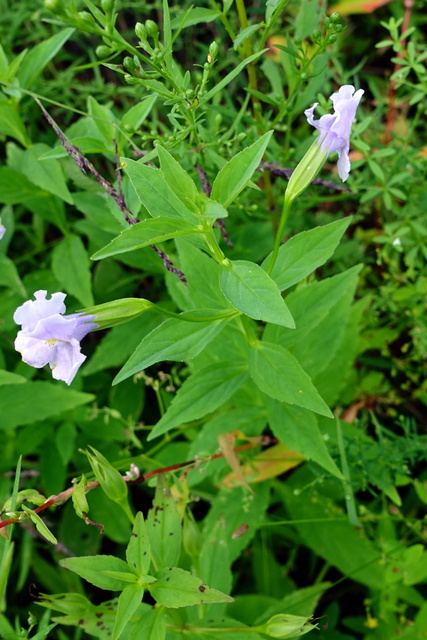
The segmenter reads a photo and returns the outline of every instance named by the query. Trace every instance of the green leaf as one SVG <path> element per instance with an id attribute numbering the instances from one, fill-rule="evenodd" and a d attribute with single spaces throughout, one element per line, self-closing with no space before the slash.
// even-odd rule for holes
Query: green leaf
<path id="1" fill-rule="evenodd" d="M 260 138 L 253 144 L 234 156 L 220 171 L 213 182 L 211 198 L 227 208 L 248 183 L 260 163 L 273 132 L 269 131 Z"/>
<path id="2" fill-rule="evenodd" d="M 197 216 L 190 211 L 181 201 L 170 187 L 166 179 L 161 171 L 139 162 L 124 158 L 122 161 L 126 172 L 141 202 L 152 217 L 165 217 L 185 220 L 191 224 L 196 225 L 199 223 Z"/>
<path id="3" fill-rule="evenodd" d="M 267 402 L 269 424 L 276 438 L 285 444 L 297 453 L 304 455 L 308 460 L 312 460 L 337 477 L 342 479 L 342 474 L 330 455 L 319 427 L 316 415 L 307 409 L 291 406 L 282 402 L 269 398 Z"/>
<path id="4" fill-rule="evenodd" d="M 23 297 L 27 299 L 27 292 L 20 278 L 14 262 L 4 255 L 0 254 L 0 286 L 4 286 L 9 288 Z"/>
<path id="5" fill-rule="evenodd" d="M 188 174 L 167 150 L 159 144 L 156 148 L 160 162 L 161 170 L 168 184 L 178 198 L 187 206 L 193 208 L 199 195 L 198 190 L 193 180 Z"/>
<path id="6" fill-rule="evenodd" d="M 159 572 L 157 582 L 147 587 L 155 600 L 161 605 L 172 608 L 208 603 L 233 602 L 233 598 L 204 584 L 199 578 L 184 570 L 176 567 L 169 567 Z"/>
<path id="7" fill-rule="evenodd" d="M 44 420 L 93 401 L 96 397 L 91 394 L 78 392 L 55 383 L 43 382 L 28 382 L 24 384 L 13 384 L 0 387 L 0 404 L 2 411 L 0 426 L 0 430 L 10 430 L 17 426 L 21 426 Z"/>
<path id="8" fill-rule="evenodd" d="M 50 148 L 46 144 L 39 143 L 26 150 L 21 154 L 21 163 L 18 170 L 23 174 L 33 183 L 42 189 L 57 196 L 69 204 L 73 204 L 73 199 L 68 189 L 62 168 L 59 162 L 55 158 L 40 160 L 39 156 L 44 153 Z"/>
<path id="9" fill-rule="evenodd" d="M 74 28 L 66 28 L 56 34 L 50 38 L 39 43 L 30 50 L 20 66 L 17 76 L 20 82 L 20 86 L 27 89 L 48 63 L 62 48 L 65 43 L 71 36 L 74 31 Z"/>
<path id="10" fill-rule="evenodd" d="M 167 360 L 178 361 L 186 361 L 190 360 L 200 353 L 216 336 L 229 321 L 232 316 L 204 322 L 193 322 L 185 321 L 185 317 L 214 317 L 219 311 L 206 309 L 207 310 L 195 310 L 181 314 L 182 319 L 170 318 L 157 327 L 143 339 L 125 365 L 114 380 L 114 384 L 121 382 L 130 376 L 158 362 Z"/>
<path id="11" fill-rule="evenodd" d="M 149 570 L 151 561 L 151 553 L 149 540 L 143 515 L 139 510 L 136 516 L 131 537 L 126 550 L 126 559 L 130 567 L 140 576 L 147 574 Z"/>
<path id="12" fill-rule="evenodd" d="M 74 572 L 87 581 L 99 588 L 114 591 L 121 590 L 127 587 L 129 583 L 120 579 L 111 577 L 102 573 L 105 571 L 116 571 L 130 573 L 130 569 L 126 562 L 114 556 L 106 555 L 96 555 L 92 556 L 88 556 L 65 558 L 58 562 L 61 566 Z"/>
<path id="13" fill-rule="evenodd" d="M 240 46 L 246 39 L 263 26 L 261 22 L 257 24 L 254 24 L 247 27 L 240 32 L 235 39 L 233 43 L 233 49 L 237 51 Z"/>
<path id="14" fill-rule="evenodd" d="M 281 292 L 299 282 L 328 260 L 332 255 L 342 236 L 353 219 L 350 217 L 297 234 L 280 247 L 277 259 L 270 276 L 276 283 Z M 263 261 L 262 268 L 267 270 L 271 259 L 271 254 Z"/>
<path id="15" fill-rule="evenodd" d="M 0 167 L 0 203 L 7 204 L 19 204 L 37 196 L 41 196 L 45 195 L 43 191 L 30 182 L 24 175 L 7 167 Z"/>
<path id="16" fill-rule="evenodd" d="M 21 506 L 22 509 L 29 517 L 39 533 L 46 539 L 54 545 L 58 544 L 57 540 L 53 534 L 50 531 L 38 514 L 34 511 L 30 509 L 23 504 Z"/>
<path id="17" fill-rule="evenodd" d="M 251 347 L 249 358 L 249 368 L 251 377 L 260 389 L 269 396 L 280 401 L 294 405 L 304 407 L 327 417 L 333 417 L 331 411 L 316 390 L 310 378 L 292 354 L 280 345 L 266 342 L 258 342 Z"/>
<path id="18" fill-rule="evenodd" d="M 54 276 L 67 292 L 75 297 L 86 307 L 91 307 L 94 303 L 91 287 L 91 282 L 90 263 L 86 250 L 80 237 L 75 235 L 69 235 L 61 240 L 55 247 L 52 253 L 52 268 Z"/>
<path id="19" fill-rule="evenodd" d="M 158 97 L 154 94 L 145 98 L 126 111 L 122 118 L 120 125 L 122 128 L 128 126 L 132 127 L 133 129 L 137 130 L 145 120 L 151 111 Z"/>
<path id="20" fill-rule="evenodd" d="M 149 511 L 146 523 L 146 531 L 150 541 L 153 564 L 156 568 L 156 571 L 178 563 L 181 551 L 181 542 L 182 536 L 181 519 L 177 509 L 177 505 L 175 500 L 172 495 L 166 479 L 164 475 L 160 474 L 157 479 L 157 484 L 155 496 L 152 507 Z"/>
<path id="21" fill-rule="evenodd" d="M 27 379 L 22 376 L 18 374 L 3 370 L 0 370 L 0 386 L 12 384 L 19 384 L 26 383 Z"/>
<path id="22" fill-rule="evenodd" d="M 150 440 L 168 431 L 178 425 L 201 418 L 215 410 L 229 399 L 248 377 L 247 370 L 241 365 L 223 362 L 212 365 L 189 376 L 177 393 L 167 411 L 150 433 L 148 439 Z"/>
<path id="23" fill-rule="evenodd" d="M 111 145 L 117 134 L 117 130 L 114 124 L 115 119 L 111 111 L 105 106 L 100 104 L 91 96 L 88 97 L 88 111 L 93 118 L 96 127 L 107 143 Z"/>
<path id="24" fill-rule="evenodd" d="M 31 143 L 27 135 L 25 126 L 19 113 L 17 105 L 1 100 L 0 103 L 0 133 L 4 134 L 4 135 L 13 137 L 25 147 L 29 147 Z"/>
<path id="25" fill-rule="evenodd" d="M 112 640 L 117 640 L 125 628 L 127 624 L 141 603 L 145 588 L 137 584 L 133 585 L 132 584 L 125 587 L 119 598 L 116 618 L 113 631 Z"/>
<path id="26" fill-rule="evenodd" d="M 244 68 L 249 64 L 253 62 L 263 55 L 268 49 L 263 49 L 253 54 L 241 62 L 228 74 L 209 91 L 200 98 L 199 105 L 201 106 L 209 102 L 212 98 L 232 81 L 235 77 L 239 75 Z"/>
<path id="27" fill-rule="evenodd" d="M 202 226 L 195 226 L 189 223 L 184 220 L 159 217 L 146 219 L 125 229 L 105 247 L 96 252 L 90 259 L 95 260 L 115 255 L 136 250 L 150 245 L 159 243 L 176 237 L 189 235 L 203 232 Z"/>
<path id="28" fill-rule="evenodd" d="M 212 22 L 221 15 L 221 12 L 215 9 L 211 9 L 192 6 L 190 10 L 182 14 L 178 14 L 171 22 L 172 29 L 181 29 L 201 23 Z"/>
<path id="29" fill-rule="evenodd" d="M 252 262 L 240 260 L 231 262 L 231 268 L 223 266 L 220 276 L 220 287 L 225 296 L 235 308 L 254 319 L 284 326 L 293 329 L 295 324 L 290 312 L 275 283 L 260 266 Z"/>

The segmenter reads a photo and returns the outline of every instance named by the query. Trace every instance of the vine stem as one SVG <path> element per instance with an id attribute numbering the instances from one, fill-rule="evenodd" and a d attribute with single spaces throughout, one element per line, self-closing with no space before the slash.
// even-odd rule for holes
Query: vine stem
<path id="1" fill-rule="evenodd" d="M 194 459 L 186 462 L 179 463 L 151 471 L 136 478 L 130 478 L 127 476 L 123 476 L 124 481 L 129 485 L 134 485 L 141 484 L 156 475 L 166 473 L 195 465 L 199 465 L 203 462 L 223 458 L 225 453 L 221 452 L 199 460 Z M 76 486 L 72 486 L 60 493 L 51 497 L 44 503 L 34 509 L 34 513 L 39 513 L 50 507 L 60 505 L 67 501 L 72 495 Z M 240 452 L 262 446 L 266 446 L 279 443 L 277 439 L 266 436 L 262 436 L 251 439 L 252 441 L 234 448 L 234 452 Z M 11 518 L 7 520 L 0 520 L 0 529 L 12 524 L 20 522 L 20 518 Z M 89 481 L 86 486 L 86 491 L 94 489 L 100 486 L 99 481 Z"/>

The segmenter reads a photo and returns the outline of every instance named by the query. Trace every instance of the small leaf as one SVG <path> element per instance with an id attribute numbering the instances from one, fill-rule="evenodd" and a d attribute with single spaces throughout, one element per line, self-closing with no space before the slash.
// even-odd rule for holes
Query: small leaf
<path id="1" fill-rule="evenodd" d="M 137 575 L 142 576 L 148 573 L 151 561 L 151 553 L 150 544 L 143 515 L 141 511 L 139 511 L 136 516 L 130 541 L 126 550 L 126 559 L 130 567 L 135 570 Z"/>
<path id="2" fill-rule="evenodd" d="M 231 262 L 231 268 L 223 267 L 220 276 L 220 286 L 223 293 L 235 308 L 254 319 L 284 326 L 293 329 L 295 324 L 290 312 L 275 283 L 262 268 L 252 262 L 240 260 Z"/>
<path id="3" fill-rule="evenodd" d="M 199 195 L 197 188 L 193 180 L 169 152 L 161 145 L 157 145 L 156 148 L 160 162 L 161 170 L 167 182 L 170 187 L 178 197 L 186 206 L 190 205 L 194 205 Z"/>
<path id="4" fill-rule="evenodd" d="M 177 509 L 176 502 L 173 497 L 164 475 L 159 475 L 153 505 L 148 514 L 146 524 L 146 531 L 150 542 L 153 564 L 157 570 L 163 569 L 178 562 L 181 551 L 181 542 L 182 536 L 181 519 Z"/>
<path id="5" fill-rule="evenodd" d="M 52 268 L 54 276 L 66 291 L 78 299 L 83 305 L 88 307 L 94 304 L 91 286 L 91 281 L 90 264 L 87 252 L 80 237 L 76 235 L 71 235 L 64 238 L 57 244 L 52 253 Z"/>
<path id="6" fill-rule="evenodd" d="M 149 585 L 148 589 L 155 600 L 160 604 L 167 607 L 174 608 L 199 604 L 210 603 L 233 602 L 233 598 L 204 584 L 199 578 L 180 568 L 172 567 L 160 571 L 158 575 L 158 581 L 152 585 Z"/>
<path id="7" fill-rule="evenodd" d="M 35 526 L 38 532 L 46 539 L 53 544 L 58 544 L 57 540 L 53 534 L 52 534 L 38 514 L 24 505 L 21 505 L 23 511 L 28 514 L 28 515 Z"/>
<path id="8" fill-rule="evenodd" d="M 144 587 L 136 584 L 134 585 L 130 584 L 124 589 L 119 598 L 118 603 L 116 618 L 113 630 L 112 640 L 117 640 L 125 628 L 127 624 L 141 603 L 144 592 Z"/>
<path id="9" fill-rule="evenodd" d="M 87 581 L 99 588 L 114 591 L 123 589 L 128 586 L 128 582 L 120 579 L 109 576 L 102 572 L 111 571 L 129 573 L 130 569 L 127 563 L 114 556 L 106 555 L 96 555 L 94 556 L 87 556 L 67 558 L 60 560 L 59 564 L 63 567 L 68 569 L 74 572 Z"/>

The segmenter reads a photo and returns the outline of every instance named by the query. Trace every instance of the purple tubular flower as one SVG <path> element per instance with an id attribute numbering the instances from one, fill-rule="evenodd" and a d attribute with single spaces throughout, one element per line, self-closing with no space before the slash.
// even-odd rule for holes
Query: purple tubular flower
<path id="1" fill-rule="evenodd" d="M 50 300 L 46 299 L 47 291 L 41 290 L 34 293 L 35 300 L 27 301 L 16 310 L 12 319 L 23 328 L 18 333 L 15 342 L 15 349 L 21 353 L 22 360 L 31 366 L 39 369 L 49 363 L 52 370 L 53 379 L 63 380 L 70 385 L 79 368 L 86 358 L 80 351 L 80 340 L 98 326 L 92 320 L 96 317 L 82 314 L 61 315 L 66 311 L 64 301 L 66 294 L 59 292 L 52 294 Z"/>
<path id="2" fill-rule="evenodd" d="M 343 85 L 336 94 L 335 92 L 331 97 L 334 108 L 334 115 L 327 114 L 323 115 L 319 120 L 314 120 L 313 115 L 318 102 L 304 112 L 309 123 L 321 132 L 317 142 L 323 151 L 330 153 L 338 151 L 339 157 L 337 165 L 339 175 L 342 181 L 347 180 L 350 170 L 350 163 L 348 155 L 350 144 L 350 139 L 351 129 L 360 100 L 365 90 L 360 89 L 355 92 L 355 88 L 351 85 Z"/>

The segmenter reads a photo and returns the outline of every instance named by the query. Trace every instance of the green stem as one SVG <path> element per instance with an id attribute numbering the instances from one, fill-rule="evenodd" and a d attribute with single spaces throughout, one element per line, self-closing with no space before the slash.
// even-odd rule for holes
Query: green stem
<path id="1" fill-rule="evenodd" d="M 285 194 L 282 211 L 278 228 L 276 233 L 274 245 L 269 266 L 266 273 L 270 274 L 271 273 L 275 264 L 281 244 L 284 230 L 289 214 L 291 208 L 292 200 L 286 197 L 286 192 Z"/>
<path id="2" fill-rule="evenodd" d="M 357 511 L 354 494 L 351 482 L 350 470 L 346 456 L 344 441 L 340 422 L 339 418 L 336 418 L 337 436 L 338 446 L 341 460 L 342 472 L 344 477 L 343 482 L 344 495 L 349 522 L 354 526 L 361 527 L 357 515 Z"/>
<path id="3" fill-rule="evenodd" d="M 200 317 L 189 316 L 173 312 L 169 310 L 160 307 L 156 305 L 153 305 L 153 310 L 168 316 L 184 321 L 197 323 L 204 322 L 208 322 L 231 317 L 236 316 L 240 314 L 240 312 L 234 309 L 229 310 L 217 315 L 215 315 Z"/>

